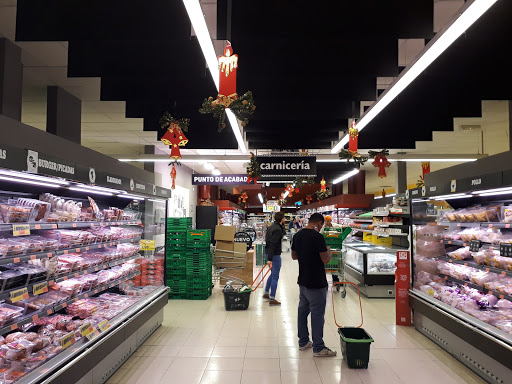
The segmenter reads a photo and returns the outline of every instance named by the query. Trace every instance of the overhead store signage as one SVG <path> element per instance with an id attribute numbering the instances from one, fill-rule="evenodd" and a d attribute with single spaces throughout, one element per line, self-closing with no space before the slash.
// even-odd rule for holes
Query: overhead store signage
<path id="1" fill-rule="evenodd" d="M 262 174 L 261 178 L 264 179 L 270 176 L 317 176 L 316 160 L 316 156 L 257 156 L 256 159 L 260 166 Z"/>
<path id="2" fill-rule="evenodd" d="M 37 151 L 11 147 L 0 143 L 0 167 L 18 171 L 25 171 L 37 174 L 59 177 L 88 184 L 102 186 L 125 191 L 167 198 L 171 198 L 171 190 L 156 186 L 152 184 L 143 182 L 97 170 L 91 167 L 71 162 L 41 153 Z"/>
<path id="3" fill-rule="evenodd" d="M 279 205 L 277 200 L 268 200 L 266 204 L 263 205 L 263 212 L 279 212 L 281 207 Z"/>
<path id="4" fill-rule="evenodd" d="M 496 188 L 500 188 L 503 184 L 503 175 L 500 171 L 499 173 L 486 174 L 481 176 L 461 179 L 457 179 L 457 192 L 463 192 Z"/>
<path id="5" fill-rule="evenodd" d="M 192 174 L 192 185 L 235 185 L 246 184 L 248 178 L 247 174 L 239 174 L 217 175 L 217 176 L 209 174 Z"/>

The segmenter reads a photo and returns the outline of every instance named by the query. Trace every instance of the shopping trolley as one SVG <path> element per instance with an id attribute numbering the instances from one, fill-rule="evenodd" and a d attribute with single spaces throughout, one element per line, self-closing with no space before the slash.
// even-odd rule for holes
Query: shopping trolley
<path id="1" fill-rule="evenodd" d="M 346 284 L 338 284 L 340 280 L 344 280 L 345 260 L 345 255 L 346 251 L 342 249 L 342 244 L 346 237 L 351 233 L 352 229 L 347 227 L 342 228 L 333 228 L 328 230 L 324 230 L 324 237 L 327 245 L 331 247 L 331 261 L 325 266 L 326 272 L 332 275 L 333 286 L 336 286 L 337 293 L 341 291 L 341 295 L 344 299 L 346 296 Z"/>

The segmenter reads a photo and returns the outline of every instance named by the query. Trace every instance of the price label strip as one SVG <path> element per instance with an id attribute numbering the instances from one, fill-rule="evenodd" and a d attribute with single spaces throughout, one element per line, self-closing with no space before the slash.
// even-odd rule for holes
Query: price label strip
<path id="1" fill-rule="evenodd" d="M 478 252 L 480 250 L 481 246 L 481 241 L 479 240 L 471 240 L 470 245 L 470 251 L 473 252 Z"/>
<path id="2" fill-rule="evenodd" d="M 89 322 L 80 327 L 80 331 L 82 336 L 84 337 L 88 337 L 90 334 L 94 333 L 94 328 L 93 328 L 91 323 Z"/>
<path id="3" fill-rule="evenodd" d="M 19 301 L 28 299 L 29 297 L 28 290 L 26 287 L 21 289 L 13 291 L 10 292 L 10 301 L 14 303 Z"/>
<path id="4" fill-rule="evenodd" d="M 154 251 L 155 249 L 156 241 L 154 240 L 140 240 L 139 243 L 141 248 L 139 249 L 142 251 Z"/>
<path id="5" fill-rule="evenodd" d="M 101 332 L 105 332 L 107 330 L 111 327 L 110 322 L 109 324 L 108 320 L 106 320 L 98 324 L 98 328 L 99 328 Z"/>
<path id="6" fill-rule="evenodd" d="M 42 283 L 35 284 L 33 287 L 33 294 L 35 295 L 39 295 L 48 292 L 48 282 L 40 282 Z"/>
<path id="7" fill-rule="evenodd" d="M 30 225 L 28 224 L 14 224 L 12 225 L 13 231 L 13 236 L 23 236 L 30 235 Z"/>
<path id="8" fill-rule="evenodd" d="M 75 337 L 74 336 L 74 332 L 71 332 L 64 336 L 60 339 L 60 343 L 62 348 L 65 349 L 72 345 L 74 341 Z"/>
<path id="9" fill-rule="evenodd" d="M 501 243 L 500 246 L 500 255 L 506 257 L 512 257 L 512 244 Z"/>

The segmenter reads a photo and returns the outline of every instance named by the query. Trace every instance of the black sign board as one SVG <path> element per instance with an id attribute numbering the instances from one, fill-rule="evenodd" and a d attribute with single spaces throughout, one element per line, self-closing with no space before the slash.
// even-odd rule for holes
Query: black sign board
<path id="1" fill-rule="evenodd" d="M 503 256 L 508 257 L 512 257 L 512 244 L 508 243 L 501 243 L 500 246 L 500 255 Z"/>
<path id="2" fill-rule="evenodd" d="M 457 188 L 456 192 L 460 193 L 479 190 L 498 188 L 502 186 L 503 179 L 503 175 L 500 171 L 499 173 L 488 174 L 476 177 L 460 179 L 457 179 Z"/>
<path id="3" fill-rule="evenodd" d="M 310 176 L 316 176 L 317 172 L 316 165 L 316 156 L 257 156 L 256 160 L 260 165 L 262 174 L 261 178 L 264 179 L 269 176 L 294 176 L 298 177 L 303 176 L 305 177 Z"/>
<path id="4" fill-rule="evenodd" d="M 167 198 L 171 198 L 171 191 L 151 184 L 103 172 L 90 167 L 61 159 L 36 151 L 28 149 L 14 148 L 0 143 L 0 168 L 3 168 L 20 171 L 27 171 L 32 173 L 59 177 L 78 182 L 94 185 L 98 185 L 129 192 L 140 193 Z"/>
<path id="5" fill-rule="evenodd" d="M 252 246 L 252 242 L 253 242 L 251 237 L 248 233 L 244 232 L 236 232 L 234 238 L 234 242 L 248 243 L 247 244 L 247 250 L 249 250 Z"/>
<path id="6" fill-rule="evenodd" d="M 473 252 L 478 252 L 480 249 L 481 245 L 481 241 L 479 240 L 471 240 L 470 245 L 470 251 Z"/>
<path id="7" fill-rule="evenodd" d="M 256 233 L 255 229 L 251 228 L 245 228 L 244 231 L 245 232 L 250 236 L 253 242 L 256 241 Z"/>
<path id="8" fill-rule="evenodd" d="M 438 183 L 436 185 L 432 185 L 426 184 L 425 188 L 426 190 L 426 196 L 438 196 L 448 194 L 450 193 L 450 183 L 448 182 L 444 184 Z"/>
<path id="9" fill-rule="evenodd" d="M 420 198 L 421 196 L 421 188 L 416 188 L 414 189 L 410 189 L 409 192 L 409 198 Z"/>

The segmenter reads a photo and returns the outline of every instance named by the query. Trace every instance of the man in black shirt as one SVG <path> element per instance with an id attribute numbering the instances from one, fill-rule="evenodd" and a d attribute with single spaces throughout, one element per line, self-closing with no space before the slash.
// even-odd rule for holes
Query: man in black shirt
<path id="1" fill-rule="evenodd" d="M 284 224 L 285 220 L 283 212 L 277 212 L 274 217 L 275 221 L 266 231 L 266 251 L 267 259 L 271 264 L 271 274 L 267 281 L 263 298 L 271 300 L 269 302 L 269 306 L 280 305 L 281 303 L 275 299 L 277 289 L 281 266 L 282 240 L 285 233 Z"/>
<path id="2" fill-rule="evenodd" d="M 323 333 L 327 291 L 328 285 L 326 277 L 325 266 L 331 259 L 330 249 L 327 248 L 324 238 L 319 232 L 323 225 L 324 219 L 320 213 L 314 213 L 310 218 L 307 226 L 296 234 L 293 238 L 292 247 L 292 258 L 299 261 L 299 271 L 298 282 L 300 290 L 298 313 L 298 327 L 299 349 L 303 351 L 312 347 L 314 357 L 329 357 L 336 356 L 336 352 L 326 347 L 323 340 Z M 312 343 L 310 340 L 307 319 L 311 312 Z"/>

